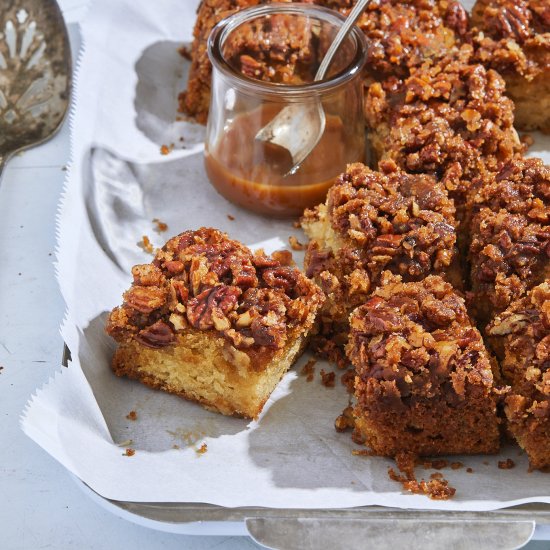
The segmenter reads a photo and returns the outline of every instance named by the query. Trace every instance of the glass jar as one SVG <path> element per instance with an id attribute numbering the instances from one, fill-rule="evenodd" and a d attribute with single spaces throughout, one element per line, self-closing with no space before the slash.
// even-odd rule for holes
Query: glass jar
<path id="1" fill-rule="evenodd" d="M 362 70 L 365 61 L 366 43 L 364 35 L 356 26 L 350 33 L 332 62 L 328 75 L 323 81 L 314 82 L 313 78 L 319 64 L 344 20 L 338 12 L 307 4 L 288 3 L 264 5 L 243 10 L 223 20 L 213 30 L 208 41 L 208 53 L 213 66 L 211 99 L 205 146 L 205 167 L 210 180 L 219 193 L 232 202 L 261 214 L 277 217 L 295 217 L 301 215 L 304 209 L 323 202 L 327 191 L 349 162 L 365 161 L 365 137 Z M 256 139 L 256 134 L 288 104 L 311 104 L 312 100 L 321 102 L 326 118 L 326 126 L 319 142 L 294 174 L 287 174 L 293 162 L 289 151 L 283 147 Z"/>

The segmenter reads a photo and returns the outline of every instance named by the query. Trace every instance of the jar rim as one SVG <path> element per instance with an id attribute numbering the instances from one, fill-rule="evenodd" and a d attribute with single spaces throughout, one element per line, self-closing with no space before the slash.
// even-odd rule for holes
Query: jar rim
<path id="1" fill-rule="evenodd" d="M 244 23 L 263 16 L 281 14 L 304 15 L 341 26 L 346 18 L 335 10 L 311 4 L 293 2 L 291 3 L 274 3 L 246 8 L 230 15 L 219 22 L 212 30 L 209 36 L 207 45 L 208 55 L 213 66 L 226 76 L 237 81 L 239 86 L 255 93 L 261 92 L 271 95 L 283 95 L 287 98 L 291 96 L 299 97 L 329 92 L 341 86 L 351 80 L 359 74 L 366 61 L 367 42 L 364 34 L 355 24 L 348 36 L 355 41 L 355 54 L 349 64 L 336 74 L 322 80 L 301 84 L 289 84 L 267 82 L 249 77 L 235 70 L 228 62 L 222 53 L 222 48 L 225 41 L 230 34 Z"/>

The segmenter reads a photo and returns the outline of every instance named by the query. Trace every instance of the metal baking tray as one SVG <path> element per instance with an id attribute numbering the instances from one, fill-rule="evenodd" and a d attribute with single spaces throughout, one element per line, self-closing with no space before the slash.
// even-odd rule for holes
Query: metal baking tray
<path id="1" fill-rule="evenodd" d="M 453 512 L 406 510 L 373 506 L 344 509 L 312 509 L 227 508 L 205 504 L 179 503 L 140 503 L 116 501 L 103 498 L 78 480 L 84 491 L 103 507 L 116 515 L 144 526 L 182 534 L 248 535 L 258 543 L 269 548 L 289 550 L 321 548 L 344 548 L 351 550 L 370 548 L 422 548 L 426 550 L 439 550 L 446 547 L 455 550 L 509 550 L 521 548 L 531 540 L 536 526 L 550 526 L 550 505 L 530 504 L 489 512 Z"/>

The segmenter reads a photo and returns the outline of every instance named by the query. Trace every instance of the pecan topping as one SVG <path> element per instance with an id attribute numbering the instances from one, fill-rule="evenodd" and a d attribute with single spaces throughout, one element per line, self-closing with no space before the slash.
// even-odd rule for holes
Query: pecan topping
<path id="1" fill-rule="evenodd" d="M 159 320 L 153 324 L 141 330 L 136 336 L 136 340 L 147 347 L 154 348 L 161 348 L 171 344 L 174 340 L 174 334 L 170 326 L 163 321 Z"/>
<path id="2" fill-rule="evenodd" d="M 290 336 L 310 329 L 323 298 L 321 291 L 296 268 L 290 266 L 290 254 L 279 253 L 270 258 L 261 252 L 253 253 L 247 248 L 214 229 L 203 228 L 197 231 L 188 231 L 168 241 L 158 253 L 151 265 L 137 266 L 133 269 L 134 284 L 124 295 L 124 304 L 111 312 L 107 330 L 118 342 L 135 339 L 144 345 L 157 348 L 169 345 L 175 341 L 175 333 L 182 334 L 190 330 L 210 330 L 218 332 L 237 350 L 258 347 L 281 349 Z"/>
<path id="3" fill-rule="evenodd" d="M 385 272 L 383 285 L 375 290 L 371 299 L 352 313 L 350 321 L 351 327 L 350 339 L 346 350 L 360 380 L 355 387 L 360 406 L 365 404 L 363 391 L 373 391 L 373 380 L 378 381 L 381 391 L 392 395 L 387 407 L 391 407 L 414 395 L 416 399 L 430 398 L 440 391 L 450 403 L 464 398 L 468 387 L 480 386 L 488 397 L 492 392 L 491 365 L 480 334 L 471 324 L 463 299 L 459 297 L 451 286 L 438 276 L 429 276 L 420 282 L 402 283 L 401 278 Z"/>
<path id="4" fill-rule="evenodd" d="M 428 61 L 408 78 L 398 81 L 373 84 L 369 89 L 366 102 L 367 121 L 372 129 L 372 140 L 379 158 L 390 159 L 409 172 L 431 174 L 444 183 L 450 195 L 462 209 L 473 179 L 486 172 L 496 171 L 503 162 L 512 158 L 524 149 L 513 126 L 513 104 L 505 95 L 505 82 L 496 72 L 487 70 L 480 64 L 475 64 L 474 49 L 467 44 L 458 49 L 451 50 L 445 58 Z"/>

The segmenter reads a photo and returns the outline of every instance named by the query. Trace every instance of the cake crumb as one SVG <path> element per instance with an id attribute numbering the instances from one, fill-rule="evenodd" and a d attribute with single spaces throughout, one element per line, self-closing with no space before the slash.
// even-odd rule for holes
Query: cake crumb
<path id="1" fill-rule="evenodd" d="M 450 465 L 451 469 L 454 470 L 460 469 L 464 466 L 463 463 L 459 462 L 452 462 Z"/>
<path id="2" fill-rule="evenodd" d="M 473 473 L 474 470 L 470 467 L 469 466 L 466 470 L 467 473 Z"/>
<path id="3" fill-rule="evenodd" d="M 487 461 L 483 461 L 483 464 L 487 466 L 489 465 L 489 462 Z"/>
<path id="4" fill-rule="evenodd" d="M 332 388 L 335 387 L 335 373 L 333 372 L 325 372 L 324 369 L 321 369 L 320 374 L 321 378 L 321 382 L 324 386 L 328 388 Z"/>
<path id="5" fill-rule="evenodd" d="M 163 144 L 160 149 L 160 153 L 163 155 L 167 155 L 171 153 L 174 149 L 174 143 L 169 144 L 171 145 L 167 145 Z"/>
<path id="6" fill-rule="evenodd" d="M 310 342 L 310 348 L 316 356 L 326 359 L 329 363 L 334 364 L 337 368 L 342 370 L 348 367 L 349 363 L 343 351 L 334 341 L 323 336 L 314 336 Z"/>
<path id="7" fill-rule="evenodd" d="M 433 478 L 428 482 L 424 480 L 417 481 L 415 478 L 409 479 L 407 475 L 399 475 L 391 466 L 388 470 L 388 476 L 394 481 L 400 482 L 405 490 L 415 494 L 423 494 L 434 500 L 447 500 L 453 497 L 456 492 L 455 488 L 449 486 L 448 481 L 444 479 L 441 474 L 435 473 L 430 476 Z M 442 477 L 438 478 L 433 477 L 439 475 Z"/>
<path id="8" fill-rule="evenodd" d="M 438 460 L 428 461 L 424 461 L 423 464 L 424 469 L 433 469 L 440 470 L 446 468 L 449 464 L 448 460 L 442 459 L 436 459 Z"/>
<path id="9" fill-rule="evenodd" d="M 299 229 L 302 227 L 301 224 L 300 220 L 296 220 L 298 221 L 294 221 L 292 224 L 294 228 Z"/>
<path id="10" fill-rule="evenodd" d="M 187 47 L 182 45 L 181 47 L 177 49 L 178 52 L 180 56 L 189 61 L 191 61 L 192 57 L 190 48 Z"/>
<path id="11" fill-rule="evenodd" d="M 161 233 L 167 231 L 168 227 L 168 225 L 157 218 L 155 218 L 151 221 L 156 224 L 155 231 L 159 233 Z"/>
<path id="12" fill-rule="evenodd" d="M 148 236 L 144 235 L 138 245 L 141 248 L 146 252 L 150 254 L 153 254 L 154 248 Z"/>
<path id="13" fill-rule="evenodd" d="M 206 443 L 203 443 L 196 451 L 197 454 L 200 455 L 204 454 L 207 452 L 208 448 Z"/>
<path id="14" fill-rule="evenodd" d="M 227 214 L 227 216 L 228 220 L 233 221 L 235 220 L 235 217 L 229 214 Z"/>
<path id="15" fill-rule="evenodd" d="M 503 461 L 498 461 L 498 468 L 504 470 L 506 470 L 511 469 L 515 467 L 515 462 L 511 459 L 509 458 Z"/>
<path id="16" fill-rule="evenodd" d="M 180 446 L 176 444 L 175 443 L 172 447 L 172 449 L 179 450 L 180 448 Z"/>
<path id="17" fill-rule="evenodd" d="M 440 472 L 435 472 L 430 475 L 430 479 L 437 479 L 439 480 L 443 479 L 443 474 Z"/>
<path id="18" fill-rule="evenodd" d="M 366 449 L 353 449 L 352 451 L 352 455 L 355 456 L 376 456 L 373 452 L 373 451 Z"/>
<path id="19" fill-rule="evenodd" d="M 137 415 L 136 411 L 132 410 L 133 411 L 130 411 L 126 417 L 128 420 L 136 421 L 137 419 Z"/>
<path id="20" fill-rule="evenodd" d="M 306 381 L 309 382 L 313 381 L 314 377 L 315 370 L 314 368 L 317 361 L 315 359 L 311 359 L 306 362 L 306 363 L 302 368 L 300 372 L 301 375 L 306 376 Z"/>
<path id="21" fill-rule="evenodd" d="M 306 250 L 307 246 L 298 241 L 298 239 L 294 236 L 290 236 L 288 240 L 292 250 L 297 251 L 301 251 Z"/>
<path id="22" fill-rule="evenodd" d="M 125 453 L 123 453 L 123 456 L 127 456 L 130 457 L 135 455 L 135 450 L 131 448 L 126 448 Z"/>
<path id="23" fill-rule="evenodd" d="M 335 419 L 335 427 L 336 431 L 340 432 L 344 432 L 354 428 L 355 427 L 355 423 L 353 415 L 353 409 L 350 405 L 343 410 L 343 412 Z"/>

